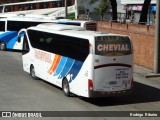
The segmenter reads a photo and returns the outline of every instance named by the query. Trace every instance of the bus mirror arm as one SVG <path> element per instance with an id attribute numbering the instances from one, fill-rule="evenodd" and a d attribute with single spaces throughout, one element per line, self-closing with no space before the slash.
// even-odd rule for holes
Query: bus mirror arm
<path id="1" fill-rule="evenodd" d="M 18 43 L 22 42 L 21 41 L 21 37 L 22 36 L 18 35 Z"/>
<path id="2" fill-rule="evenodd" d="M 21 29 L 18 33 L 18 42 L 20 43 L 21 42 L 21 38 L 22 34 L 26 33 L 26 29 Z"/>

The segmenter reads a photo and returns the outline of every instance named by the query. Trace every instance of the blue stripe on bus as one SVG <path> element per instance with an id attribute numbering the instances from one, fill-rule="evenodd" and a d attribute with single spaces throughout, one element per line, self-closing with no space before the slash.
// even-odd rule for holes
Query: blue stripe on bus
<path id="1" fill-rule="evenodd" d="M 2 38 L 12 33 L 10 32 L 3 32 L 5 33 L 0 33 L 0 41 L 3 40 Z"/>
<path id="2" fill-rule="evenodd" d="M 61 79 L 65 77 L 73 65 L 73 64 L 75 60 L 73 59 L 68 58 L 66 63 L 63 69 L 58 78 L 59 79 Z"/>
<path id="3" fill-rule="evenodd" d="M 66 57 L 62 57 L 60 62 L 56 70 L 53 75 L 54 76 L 56 76 L 60 74 L 64 67 L 68 58 Z"/>
<path id="4" fill-rule="evenodd" d="M 4 41 L 7 44 L 7 49 L 9 47 L 10 48 L 10 47 L 13 48 L 13 47 L 17 39 L 14 39 L 15 37 L 17 37 L 18 33 L 17 31 L 7 32 L 0 35 L 0 41 Z M 8 43 L 10 44 L 8 45 Z M 12 46 L 12 47 L 11 46 Z"/>
<path id="5" fill-rule="evenodd" d="M 80 26 L 82 24 L 79 22 L 74 22 L 62 21 L 58 21 L 58 24 L 62 24 L 71 25 L 75 25 Z"/>
<path id="6" fill-rule="evenodd" d="M 13 49 L 16 42 L 17 42 L 18 38 L 18 36 L 15 37 L 8 42 L 7 47 L 9 49 Z"/>
<path id="7" fill-rule="evenodd" d="M 71 80 L 74 80 L 78 74 L 81 68 L 82 68 L 83 62 L 76 60 L 73 65 L 68 74 L 70 74 L 70 76 L 72 76 L 70 80 L 69 79 L 69 83 L 73 81 Z"/>

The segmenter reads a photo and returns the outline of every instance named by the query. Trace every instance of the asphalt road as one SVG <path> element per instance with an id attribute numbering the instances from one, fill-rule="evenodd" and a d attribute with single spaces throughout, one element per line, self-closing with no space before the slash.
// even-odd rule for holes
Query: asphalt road
<path id="1" fill-rule="evenodd" d="M 136 82 L 134 84 L 134 91 L 132 95 L 123 97 L 113 97 L 105 98 L 89 99 L 83 98 L 76 96 L 68 97 L 64 96 L 63 91 L 55 86 L 41 80 L 33 80 L 28 74 L 23 71 L 22 66 L 21 53 L 17 52 L 5 51 L 0 51 L 0 111 L 138 111 L 160 111 L 160 89 L 146 85 L 142 83 Z M 57 117 L 53 119 L 63 120 L 78 120 L 117 120 L 139 120 L 139 118 L 137 117 L 93 117 L 82 118 L 78 117 L 79 118 L 67 117 Z M 141 118 L 141 119 L 148 120 L 159 120 L 159 118 L 155 117 L 156 118 L 150 117 Z M 136 81 L 142 78 L 135 77 Z M 54 118 L 41 118 L 44 119 L 52 119 Z M 21 118 L 12 118 L 16 120 Z M 33 118 L 29 118 L 29 120 L 35 119 Z"/>

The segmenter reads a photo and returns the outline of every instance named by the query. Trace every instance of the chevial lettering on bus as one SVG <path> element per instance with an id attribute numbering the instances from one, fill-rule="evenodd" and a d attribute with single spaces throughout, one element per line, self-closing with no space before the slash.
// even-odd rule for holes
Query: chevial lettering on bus
<path id="1" fill-rule="evenodd" d="M 129 48 L 127 44 L 100 44 L 97 46 L 97 50 L 101 52 L 106 51 L 129 51 Z"/>

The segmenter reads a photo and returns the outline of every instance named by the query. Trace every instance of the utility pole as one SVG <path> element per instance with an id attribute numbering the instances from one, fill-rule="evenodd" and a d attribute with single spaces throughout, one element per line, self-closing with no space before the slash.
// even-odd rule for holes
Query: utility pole
<path id="1" fill-rule="evenodd" d="M 156 25 L 155 33 L 156 31 L 155 36 L 155 45 L 154 60 L 154 73 L 156 74 L 160 73 L 160 22 L 159 24 L 160 20 L 160 0 L 156 0 L 156 22 L 155 27 Z"/>
<path id="2" fill-rule="evenodd" d="M 67 0 L 65 0 L 65 18 L 67 19 L 68 10 L 67 9 L 68 5 L 67 4 Z"/>
<path id="3" fill-rule="evenodd" d="M 78 8 L 78 4 L 77 0 L 75 0 L 75 19 L 79 19 L 79 13 Z"/>

